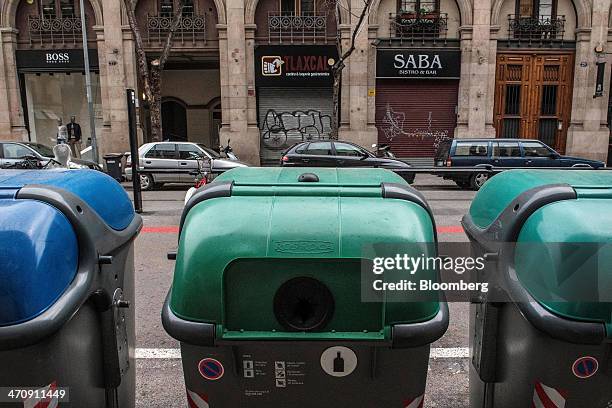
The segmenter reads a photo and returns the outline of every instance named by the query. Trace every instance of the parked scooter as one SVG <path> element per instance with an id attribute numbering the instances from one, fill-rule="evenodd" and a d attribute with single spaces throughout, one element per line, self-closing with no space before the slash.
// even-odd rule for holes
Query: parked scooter
<path id="1" fill-rule="evenodd" d="M 375 153 L 376 157 L 380 157 L 395 158 L 395 155 L 391 152 L 390 147 L 391 149 L 390 145 L 386 144 L 378 145 L 373 143 L 372 148 L 375 149 Z"/>
<path id="2" fill-rule="evenodd" d="M 225 154 L 228 159 L 233 160 L 238 160 L 238 156 L 233 153 L 233 149 L 230 145 L 230 139 L 228 139 L 227 144 L 225 147 L 222 145 L 219 146 L 219 153 L 224 154 Z"/>

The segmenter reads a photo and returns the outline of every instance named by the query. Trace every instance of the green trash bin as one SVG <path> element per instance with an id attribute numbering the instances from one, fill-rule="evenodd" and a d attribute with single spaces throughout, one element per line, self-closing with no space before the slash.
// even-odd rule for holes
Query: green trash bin
<path id="1" fill-rule="evenodd" d="M 181 352 L 189 407 L 249 407 L 420 407 L 424 398 L 430 344 L 444 333 L 448 325 L 447 303 L 437 301 L 405 303 L 362 302 L 360 277 L 362 246 L 376 242 L 436 242 L 435 225 L 425 200 L 398 175 L 382 169 L 242 168 L 226 172 L 193 196 L 183 212 L 173 284 L 162 311 L 162 322 L 167 332 L 181 343 Z"/>
<path id="2" fill-rule="evenodd" d="M 612 291 L 610 245 L 612 241 L 612 173 L 605 171 L 575 170 L 515 170 L 502 173 L 493 178 L 479 191 L 462 223 L 476 253 L 493 260 L 489 272 L 498 289 L 488 292 L 496 298 L 471 304 L 470 346 L 472 350 L 470 372 L 470 407 L 475 408 L 555 407 L 576 408 L 609 407 L 612 402 L 612 379 L 609 368 L 612 358 Z"/>

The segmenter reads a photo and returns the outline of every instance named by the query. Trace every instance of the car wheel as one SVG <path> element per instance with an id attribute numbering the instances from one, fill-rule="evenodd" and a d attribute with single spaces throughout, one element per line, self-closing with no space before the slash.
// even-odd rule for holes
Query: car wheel
<path id="1" fill-rule="evenodd" d="M 140 178 L 140 182 L 141 190 L 145 191 L 152 190 L 155 184 L 153 178 L 150 174 L 145 173 L 141 173 L 139 176 Z"/>
<path id="2" fill-rule="evenodd" d="M 476 191 L 480 189 L 485 183 L 488 179 L 489 177 L 488 173 L 480 172 L 481 173 L 476 173 L 471 176 L 470 181 L 470 188 Z"/>

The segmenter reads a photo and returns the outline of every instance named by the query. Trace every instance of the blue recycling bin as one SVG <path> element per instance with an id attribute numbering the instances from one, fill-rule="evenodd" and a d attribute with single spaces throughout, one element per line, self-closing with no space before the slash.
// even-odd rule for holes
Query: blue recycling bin
<path id="1" fill-rule="evenodd" d="M 134 406 L 135 388 L 134 346 L 135 342 L 133 243 L 142 226 L 141 217 L 135 213 L 129 197 L 120 185 L 110 177 L 99 171 L 54 169 L 37 171 L 3 170 L 0 174 L 0 388 L 0 407 L 42 406 L 36 405 L 82 408 L 126 408 Z M 5 388 L 34 390 L 27 393 L 8 393 Z"/>

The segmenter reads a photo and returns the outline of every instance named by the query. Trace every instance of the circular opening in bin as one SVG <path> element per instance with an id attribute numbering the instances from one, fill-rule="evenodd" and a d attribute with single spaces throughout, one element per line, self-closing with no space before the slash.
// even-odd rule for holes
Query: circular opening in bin
<path id="1" fill-rule="evenodd" d="M 333 315 L 335 305 L 333 296 L 329 289 L 321 282 L 313 278 L 307 277 L 299 277 L 291 279 L 286 282 L 277 290 L 274 300 L 274 312 L 277 319 L 282 326 L 291 331 L 313 331 L 323 329 Z"/>

